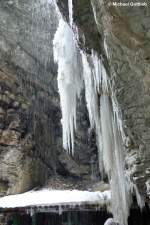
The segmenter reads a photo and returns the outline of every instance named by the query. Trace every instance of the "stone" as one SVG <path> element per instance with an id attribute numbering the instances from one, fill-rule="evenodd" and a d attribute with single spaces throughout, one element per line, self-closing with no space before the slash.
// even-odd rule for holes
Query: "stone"
<path id="1" fill-rule="evenodd" d="M 23 110 L 27 110 L 28 108 L 28 104 L 22 103 L 21 106 Z"/>
<path id="2" fill-rule="evenodd" d="M 10 122 L 9 127 L 8 129 L 13 130 L 19 130 L 20 128 L 20 121 L 19 120 L 15 120 L 15 121 Z"/>
<path id="3" fill-rule="evenodd" d="M 0 129 L 4 129 L 5 128 L 5 124 L 3 120 L 2 122 L 0 118 Z"/>
<path id="4" fill-rule="evenodd" d="M 12 108 L 11 108 L 7 110 L 7 114 L 6 119 L 7 124 L 9 124 L 13 121 L 19 121 L 19 116 L 16 110 Z"/>
<path id="5" fill-rule="evenodd" d="M 7 145 L 14 146 L 19 144 L 20 133 L 16 131 L 12 130 L 4 130 L 2 133 L 1 137 L 0 138 L 0 144 L 3 145 Z"/>
<path id="6" fill-rule="evenodd" d="M 11 101 L 10 100 L 8 96 L 4 94 L 0 94 L 0 100 L 1 104 L 7 105 L 6 106 L 10 104 Z"/>
<path id="7" fill-rule="evenodd" d="M 14 109 L 15 107 L 17 109 L 19 106 L 19 102 L 18 101 L 14 101 L 12 105 Z"/>
<path id="8" fill-rule="evenodd" d="M 1 107 L 0 108 L 0 119 L 4 120 L 4 119 L 6 115 L 6 111 Z"/>

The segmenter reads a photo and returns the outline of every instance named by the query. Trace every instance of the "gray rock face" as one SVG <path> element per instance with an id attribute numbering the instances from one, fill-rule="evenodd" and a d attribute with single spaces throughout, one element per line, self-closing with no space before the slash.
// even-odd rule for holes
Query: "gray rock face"
<path id="1" fill-rule="evenodd" d="M 90 148 L 91 139 L 87 140 L 87 132 L 89 124 L 86 114 L 86 109 L 81 109 L 82 113 L 78 110 L 78 118 L 82 120 L 82 126 L 78 129 L 76 141 L 77 145 L 75 157 L 68 156 L 66 152 L 62 149 L 62 130 L 60 122 L 61 116 L 59 97 L 57 90 L 57 67 L 53 61 L 52 41 L 57 27 L 58 19 L 53 6 L 48 1 L 38 0 L 23 1 L 13 0 L 0 1 L 0 194 L 13 193 L 19 193 L 43 185 L 53 186 L 53 179 L 58 177 L 62 181 L 58 188 L 63 188 L 63 182 L 70 182 L 69 186 L 72 187 L 75 181 L 82 187 L 93 181 L 91 177 L 92 172 L 91 167 L 91 157 L 97 157 L 95 150 Z M 54 187 L 57 188 L 57 182 L 55 182 Z M 97 161 L 95 165 L 97 168 Z"/>
<path id="2" fill-rule="evenodd" d="M 1 91 L 0 96 L 1 104 L 1 113 L 0 160 L 0 178 L 1 194 L 6 193 L 16 193 L 28 190 L 35 186 L 44 184 L 47 177 L 51 174 L 55 173 L 55 157 L 51 158 L 55 154 L 53 141 L 54 137 L 52 127 L 54 126 L 54 122 L 59 116 L 60 111 L 57 110 L 58 104 L 58 96 L 56 90 L 56 82 L 53 80 L 55 75 L 56 69 L 53 62 L 52 51 L 52 41 L 54 33 L 56 29 L 57 21 L 53 8 L 45 1 L 28 1 L 25 3 L 22 1 L 1 1 L 0 6 L 0 79 Z M 57 97 L 53 98 L 54 94 Z"/>
<path id="3" fill-rule="evenodd" d="M 91 51 L 91 49 L 93 49 L 99 52 L 101 51 L 101 36 L 99 32 L 97 27 L 95 25 L 95 21 L 93 16 L 93 12 L 91 2 L 90 0 L 77 0 L 72 2 L 74 6 L 73 9 L 73 13 L 74 21 L 78 27 L 79 31 L 80 40 L 78 41 L 80 42 L 79 44 L 81 48 L 84 48 L 89 54 Z M 68 11 L 68 1 L 66 0 L 60 1 L 62 0 L 58 0 L 57 3 L 59 7 L 59 8 L 62 13 L 67 21 L 69 20 Z M 89 18 L 90 15 L 90 20 Z M 84 36 L 85 38 L 82 37 Z M 86 23 L 86 27 L 85 25 Z"/>

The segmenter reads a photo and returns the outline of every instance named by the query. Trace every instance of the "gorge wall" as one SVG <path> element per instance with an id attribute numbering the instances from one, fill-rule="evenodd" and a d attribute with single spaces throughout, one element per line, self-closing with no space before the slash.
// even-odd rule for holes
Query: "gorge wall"
<path id="1" fill-rule="evenodd" d="M 78 110 L 80 125 L 76 140 L 76 153 L 74 159 L 65 152 L 62 147 L 62 140 L 61 115 L 57 83 L 57 67 L 53 61 L 53 52 L 52 41 L 57 27 L 58 19 L 53 6 L 47 1 L 40 0 L 24 1 L 6 1 L 1 1 L 0 6 L 0 102 L 0 195 L 24 192 L 35 187 L 39 187 L 48 185 L 59 189 L 68 188 L 84 188 L 92 183 L 94 178 L 96 181 L 99 174 L 98 170 L 97 153 L 94 141 L 94 136 L 88 136 L 88 132 L 89 124 L 85 107 L 80 102 L 82 110 Z M 91 168 L 91 164 L 95 168 L 93 173 Z M 84 102 L 84 94 L 82 98 Z"/>

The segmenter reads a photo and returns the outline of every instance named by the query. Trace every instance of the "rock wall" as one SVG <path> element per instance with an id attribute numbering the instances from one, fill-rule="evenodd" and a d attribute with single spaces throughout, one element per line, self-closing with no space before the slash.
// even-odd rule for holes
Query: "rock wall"
<path id="1" fill-rule="evenodd" d="M 68 156 L 62 148 L 61 109 L 60 108 L 59 97 L 57 89 L 57 66 L 53 61 L 53 49 L 52 45 L 53 37 L 57 27 L 58 19 L 53 6 L 45 0 L 30 0 L 25 1 L 13 0 L 0 1 L 0 195 L 23 192 L 33 188 L 45 185 L 52 187 L 61 189 L 66 188 L 73 188 L 76 182 L 76 188 L 88 188 L 93 181 L 97 181 L 99 174 L 97 168 L 93 179 L 91 165 L 91 159 L 93 167 L 98 168 L 97 161 L 93 161 L 93 157 L 97 159 L 97 154 L 96 147 L 91 148 L 94 137 L 88 137 L 89 122 L 87 116 L 86 108 L 82 106 L 82 110 L 78 110 L 78 120 L 80 120 L 80 126 L 78 129 L 76 140 L 76 153 L 74 158 Z"/>
<path id="2" fill-rule="evenodd" d="M 16 1 L 1 1 L 0 6 L 0 66 L 1 104 L 1 122 L 0 151 L 0 187 L 1 194 L 10 193 L 17 193 L 25 191 L 37 186 L 44 184 L 47 177 L 51 174 L 55 173 L 55 162 L 54 139 L 53 128 L 55 124 L 54 118 L 60 117 L 60 110 L 57 110 L 58 104 L 58 98 L 56 90 L 56 81 L 52 86 L 52 81 L 55 69 L 49 66 L 53 63 L 52 58 L 52 43 L 53 33 L 46 31 L 49 29 L 56 30 L 57 19 L 53 20 L 49 26 L 49 19 L 54 12 L 46 2 L 29 1 L 25 3 Z M 50 100 L 55 95 L 57 99 Z M 52 12 L 50 16 L 49 10 Z M 53 159 L 50 158 L 54 155 Z"/>

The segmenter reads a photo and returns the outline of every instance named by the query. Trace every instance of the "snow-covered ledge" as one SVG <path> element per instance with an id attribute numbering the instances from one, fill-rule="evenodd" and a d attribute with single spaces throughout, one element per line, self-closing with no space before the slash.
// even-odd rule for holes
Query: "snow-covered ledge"
<path id="1" fill-rule="evenodd" d="M 21 194 L 5 196 L 5 197 L 0 198 L 0 208 L 7 209 L 32 207 L 59 206 L 63 206 L 70 205 L 68 206 L 93 205 L 97 205 L 101 207 L 108 207 L 109 209 L 110 204 L 110 200 L 111 196 L 110 195 L 110 191 L 99 192 L 94 192 L 75 190 L 59 190 L 41 189 L 43 190 L 36 191 L 32 191 Z"/>

